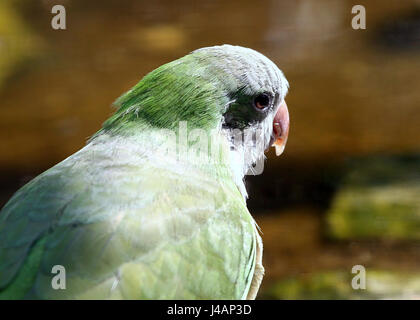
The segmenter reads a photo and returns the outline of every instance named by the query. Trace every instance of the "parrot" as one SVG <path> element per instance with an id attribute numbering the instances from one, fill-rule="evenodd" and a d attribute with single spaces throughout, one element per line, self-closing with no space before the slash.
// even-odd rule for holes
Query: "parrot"
<path id="1" fill-rule="evenodd" d="M 245 177 L 257 161 L 266 159 L 264 152 L 274 145 L 277 156 L 283 152 L 289 132 L 289 113 L 285 98 L 290 86 L 282 71 L 265 55 L 246 47 L 225 44 L 197 49 L 176 60 L 164 64 L 147 74 L 135 85 L 115 101 L 116 110 L 88 140 L 84 147 L 28 182 L 13 195 L 0 212 L 0 299 L 12 300 L 25 299 L 130 299 L 223 299 L 236 300 L 255 299 L 264 275 L 260 229 L 248 209 Z"/>

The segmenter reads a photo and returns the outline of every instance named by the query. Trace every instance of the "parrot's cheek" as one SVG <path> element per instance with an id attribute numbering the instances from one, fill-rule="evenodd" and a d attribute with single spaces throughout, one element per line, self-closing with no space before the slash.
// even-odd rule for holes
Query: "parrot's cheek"
<path id="1" fill-rule="evenodd" d="M 274 146 L 276 151 L 276 155 L 278 156 L 282 154 L 284 150 L 287 141 L 289 130 L 289 114 L 286 102 L 284 100 L 280 105 L 274 117 L 273 122 L 273 133 L 272 142 L 273 140 L 272 146 Z"/>

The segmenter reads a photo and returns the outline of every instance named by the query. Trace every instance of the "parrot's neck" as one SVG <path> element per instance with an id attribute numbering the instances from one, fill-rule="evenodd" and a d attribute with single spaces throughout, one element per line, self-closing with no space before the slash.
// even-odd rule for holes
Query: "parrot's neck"
<path id="1" fill-rule="evenodd" d="M 273 120 L 271 115 L 266 120 L 248 128 L 247 130 L 231 129 L 224 128 L 221 120 L 218 128 L 208 129 L 190 127 L 186 121 L 179 121 L 176 127 L 161 129 L 150 125 L 146 122 L 139 119 L 127 122 L 113 130 L 100 130 L 90 141 L 96 143 L 100 141 L 114 141 L 113 145 L 119 144 L 127 148 L 131 148 L 135 154 L 142 158 L 146 157 L 151 161 L 166 168 L 173 167 L 193 168 L 205 174 L 224 179 L 232 179 L 245 200 L 248 196 L 244 181 L 245 174 L 260 174 L 265 161 L 264 150 L 268 148 Z"/>
<path id="2" fill-rule="evenodd" d="M 225 183 L 227 179 L 232 181 L 246 200 L 247 194 L 244 182 L 244 177 L 255 158 L 248 159 L 245 155 L 247 148 L 237 144 L 233 145 L 228 132 L 222 129 L 217 129 L 210 131 L 195 129 L 188 131 L 181 121 L 178 132 L 166 129 L 149 128 L 141 130 L 137 128 L 130 131 L 125 131 L 125 135 L 106 132 L 100 132 L 89 142 L 93 144 L 104 144 L 110 153 L 119 154 L 119 150 L 130 150 L 133 164 L 146 162 L 151 162 L 156 169 L 161 168 L 167 170 L 183 170 L 187 173 L 193 171 L 216 178 Z"/>
<path id="3" fill-rule="evenodd" d="M 227 128 L 223 128 L 222 131 L 226 141 L 229 143 L 229 162 L 235 181 L 245 198 L 248 196 L 244 186 L 243 180 L 245 175 L 257 175 L 262 173 L 264 166 L 264 162 L 266 158 L 264 152 L 269 148 L 272 132 L 273 114 L 269 114 L 264 121 L 251 125 L 244 130 Z"/>

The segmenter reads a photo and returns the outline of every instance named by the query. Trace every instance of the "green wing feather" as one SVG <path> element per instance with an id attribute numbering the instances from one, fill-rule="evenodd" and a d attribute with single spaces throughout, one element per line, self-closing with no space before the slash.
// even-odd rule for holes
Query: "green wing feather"
<path id="1" fill-rule="evenodd" d="M 19 299 L 24 298 L 47 299 L 236 299 L 245 298 L 250 286 L 255 265 L 255 237 L 253 221 L 237 188 L 231 180 L 222 176 L 218 177 L 187 167 L 166 167 L 150 158 L 150 152 L 134 151 L 127 145 L 91 142 L 88 146 L 42 174 L 26 185 L 13 196 L 0 213 L 0 299 Z M 63 265 L 66 270 L 66 290 L 54 290 L 50 284 L 54 276 L 51 272 L 53 265 Z"/>

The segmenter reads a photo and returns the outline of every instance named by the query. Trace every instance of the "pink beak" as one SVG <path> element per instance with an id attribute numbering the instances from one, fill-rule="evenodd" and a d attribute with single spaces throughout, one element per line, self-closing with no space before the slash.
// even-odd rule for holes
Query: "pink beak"
<path id="1" fill-rule="evenodd" d="M 273 131 L 274 141 L 273 146 L 275 147 L 277 157 L 283 153 L 287 141 L 289 130 L 289 114 L 286 102 L 283 100 L 278 109 L 275 115 L 273 122 Z"/>

